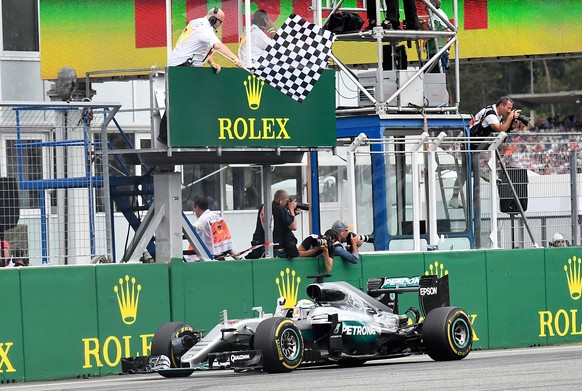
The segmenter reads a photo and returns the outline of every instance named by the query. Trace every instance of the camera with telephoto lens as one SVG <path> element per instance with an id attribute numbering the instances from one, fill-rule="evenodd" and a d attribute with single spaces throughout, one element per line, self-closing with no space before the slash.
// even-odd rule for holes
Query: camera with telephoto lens
<path id="1" fill-rule="evenodd" d="M 296 208 L 294 212 L 297 213 L 297 210 L 301 210 L 308 211 L 310 210 L 310 208 L 309 204 L 305 203 L 297 202 Z M 294 201 L 296 201 L 296 199 L 291 197 L 289 198 L 289 202 Z"/>
<path id="2" fill-rule="evenodd" d="M 531 122 L 531 118 L 526 116 L 522 114 L 520 114 L 517 118 L 517 120 L 521 122 L 524 126 L 526 126 Z"/>
<path id="3" fill-rule="evenodd" d="M 330 236 L 324 235 L 320 235 L 316 240 L 315 238 L 315 243 L 319 246 L 323 245 L 327 246 L 327 247 L 329 251 L 331 255 L 333 250 L 334 241 Z"/>
<path id="4" fill-rule="evenodd" d="M 375 242 L 374 241 L 374 236 L 372 235 L 357 234 L 349 231 L 347 239 L 348 244 L 351 244 L 352 238 L 355 237 L 359 238 L 362 242 L 371 243 Z"/>

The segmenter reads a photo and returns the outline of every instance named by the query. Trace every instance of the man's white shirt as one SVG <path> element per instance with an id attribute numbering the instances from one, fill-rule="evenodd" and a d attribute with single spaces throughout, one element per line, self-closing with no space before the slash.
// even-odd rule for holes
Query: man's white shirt
<path id="1" fill-rule="evenodd" d="M 211 49 L 215 44 L 220 42 L 208 20 L 205 16 L 190 21 L 180 36 L 168 60 L 168 66 L 179 66 L 192 58 L 192 67 L 201 67 L 204 61 L 207 57 Z"/>
<path id="2" fill-rule="evenodd" d="M 256 66 L 256 63 L 259 57 L 262 55 L 269 44 L 272 43 L 272 39 L 259 27 L 253 24 L 251 27 L 251 54 L 252 66 Z M 247 67 L 248 65 L 248 39 L 245 39 L 240 48 L 239 53 L 239 57 Z"/>
<path id="3" fill-rule="evenodd" d="M 497 109 L 495 105 L 491 106 L 495 112 L 495 114 L 490 114 L 485 117 L 481 123 L 483 128 L 490 126 L 492 124 L 500 124 L 501 122 L 501 118 L 497 113 Z M 476 120 L 479 121 L 486 111 L 487 111 L 491 108 L 488 107 L 483 109 L 476 115 Z"/>

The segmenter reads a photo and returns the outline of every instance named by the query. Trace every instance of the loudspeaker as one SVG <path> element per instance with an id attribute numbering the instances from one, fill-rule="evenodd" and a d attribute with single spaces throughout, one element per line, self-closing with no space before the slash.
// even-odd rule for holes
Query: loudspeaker
<path id="1" fill-rule="evenodd" d="M 19 190 L 16 178 L 10 177 L 0 177 L 0 233 L 15 227 L 18 224 L 20 211 L 19 206 Z"/>
<path id="2" fill-rule="evenodd" d="M 508 167 L 507 170 L 509 177 L 514 187 L 523 211 L 527 211 L 528 201 L 528 184 L 527 169 Z M 498 186 L 498 190 L 500 199 L 500 211 L 504 213 L 519 213 L 519 208 L 512 193 L 511 187 L 503 169 L 499 176 L 501 182 Z"/>

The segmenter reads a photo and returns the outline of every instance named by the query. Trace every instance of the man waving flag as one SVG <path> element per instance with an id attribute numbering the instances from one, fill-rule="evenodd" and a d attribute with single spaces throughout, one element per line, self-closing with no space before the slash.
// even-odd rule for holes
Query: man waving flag
<path id="1" fill-rule="evenodd" d="M 298 102 L 302 102 L 313 88 L 327 64 L 333 42 L 335 38 L 334 34 L 314 24 L 308 22 L 295 14 L 291 14 L 274 36 L 271 44 L 266 48 L 264 53 L 258 60 L 257 68 L 253 74 Z"/>

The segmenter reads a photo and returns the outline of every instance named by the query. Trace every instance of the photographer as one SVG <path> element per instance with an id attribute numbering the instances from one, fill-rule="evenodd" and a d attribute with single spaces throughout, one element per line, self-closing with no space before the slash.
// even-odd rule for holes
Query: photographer
<path id="1" fill-rule="evenodd" d="M 356 235 L 350 232 L 347 223 L 341 220 L 338 220 L 332 224 L 332 229 L 338 232 L 338 241 L 334 245 L 334 255 L 339 256 L 346 262 L 356 264 L 360 262 L 359 248 L 363 242 L 361 239 L 360 235 Z"/>
<path id="2" fill-rule="evenodd" d="M 329 229 L 322 236 L 313 234 L 305 238 L 302 243 L 298 246 L 299 256 L 302 257 L 318 257 L 323 254 L 324 265 L 327 272 L 330 272 L 333 266 L 334 244 L 338 242 L 339 239 L 337 231 Z"/>
<path id="3" fill-rule="evenodd" d="M 494 132 L 509 132 L 521 122 L 529 122 L 529 118 L 520 115 L 521 110 L 513 110 L 513 101 L 508 96 L 504 96 L 499 99 L 495 105 L 491 105 L 484 108 L 479 111 L 471 122 L 469 131 L 470 137 L 488 137 Z M 448 205 L 452 208 L 463 208 L 459 199 L 460 189 L 463 187 L 466 180 L 463 170 L 467 165 L 467 153 L 462 153 L 462 159 L 459 172 L 454 184 L 453 193 Z M 490 144 L 483 142 L 470 143 L 470 150 L 486 150 Z"/>
<path id="4" fill-rule="evenodd" d="M 525 121 L 529 122 L 529 118 L 520 116 L 521 110 L 513 110 L 513 101 L 508 96 L 504 96 L 499 99 L 495 105 L 488 106 L 480 110 L 475 116 L 474 123 L 471 123 L 470 136 L 475 137 L 488 137 L 494 132 L 510 132 L 518 122 L 515 120 Z"/>
<path id="5" fill-rule="evenodd" d="M 275 257 L 292 258 L 298 257 L 297 240 L 293 233 L 297 228 L 296 216 L 300 214 L 297 201 L 290 198 L 287 191 L 280 189 L 275 192 L 272 204 L 272 222 L 273 232 L 274 254 Z M 258 212 L 255 232 L 253 235 L 251 244 L 254 246 L 265 243 L 265 234 L 266 220 L 264 214 L 262 205 Z M 248 259 L 257 259 L 263 257 L 265 250 L 263 246 L 254 250 L 245 257 Z"/>

